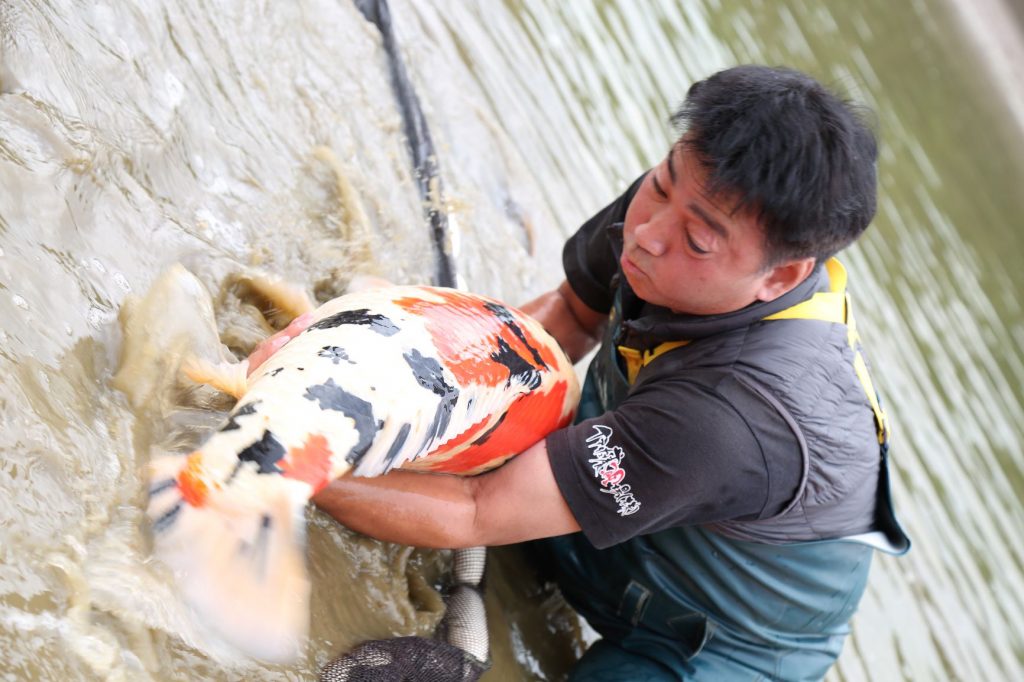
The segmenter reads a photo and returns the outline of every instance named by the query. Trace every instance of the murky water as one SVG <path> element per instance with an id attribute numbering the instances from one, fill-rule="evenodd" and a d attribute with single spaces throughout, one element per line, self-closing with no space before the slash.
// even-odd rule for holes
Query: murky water
<path id="1" fill-rule="evenodd" d="M 215 353 L 219 340 L 197 313 L 207 295 L 223 341 L 240 353 L 266 333 L 237 278 L 258 272 L 280 276 L 324 298 L 340 292 L 354 273 L 369 272 L 403 282 L 427 281 L 434 270 L 430 244 L 378 36 L 348 1 L 119 3 L 1 0 L 0 10 L 0 662 L 6 679 L 313 679 L 320 664 L 361 639 L 430 631 L 441 609 L 433 587 L 445 573 L 446 554 L 408 550 L 361 538 L 310 512 L 314 632 L 307 660 L 289 669 L 220 662 L 174 600 L 166 574 L 148 560 L 141 467 L 154 452 L 186 448 L 215 423 L 224 406 L 208 394 L 178 387 L 172 372 L 182 341 Z M 466 287 L 519 303 L 560 279 L 559 245 L 575 227 L 663 154 L 672 137 L 663 121 L 693 80 L 736 62 L 785 63 L 807 70 L 876 109 L 882 144 L 880 214 L 866 238 L 848 254 L 860 320 L 896 430 L 894 459 L 897 505 L 916 546 L 904 559 L 879 558 L 852 636 L 831 678 L 844 680 L 1019 679 L 1024 675 L 1024 514 L 1018 500 L 1024 485 L 1024 317 L 1018 295 L 1024 290 L 1024 142 L 1019 75 L 1000 50 L 979 49 L 972 24 L 1015 38 L 1015 24 L 993 24 L 992 3 L 942 2 L 613 2 L 392 0 L 398 38 L 431 127 L 445 188 L 456 268 Z M 489 592 L 497 666 L 487 679 L 558 678 L 575 638 L 561 610 L 533 587 L 517 554 L 498 551 Z M 129 296 L 142 294 L 175 261 L 197 274 L 209 293 L 166 299 L 150 322 L 122 332 L 116 316 Z M 150 353 L 126 395 L 109 384 L 127 347 Z"/>

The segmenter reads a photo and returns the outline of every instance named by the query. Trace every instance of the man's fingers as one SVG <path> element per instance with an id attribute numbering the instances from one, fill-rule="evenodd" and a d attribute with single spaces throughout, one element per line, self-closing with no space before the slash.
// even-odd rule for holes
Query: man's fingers
<path id="1" fill-rule="evenodd" d="M 285 328 L 284 333 L 287 334 L 290 338 L 296 336 L 307 328 L 313 321 L 313 312 L 307 312 L 297 317 Z"/>
<path id="2" fill-rule="evenodd" d="M 260 343 L 249 356 L 249 375 L 288 342 L 293 338 L 309 327 L 313 320 L 313 312 L 308 312 L 297 317 L 285 328 Z"/>

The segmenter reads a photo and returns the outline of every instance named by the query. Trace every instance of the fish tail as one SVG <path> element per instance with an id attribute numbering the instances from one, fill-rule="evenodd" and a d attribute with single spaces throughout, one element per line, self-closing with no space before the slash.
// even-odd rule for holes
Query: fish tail
<path id="1" fill-rule="evenodd" d="M 225 640 L 247 654 L 270 662 L 292 662 L 303 650 L 308 629 L 310 584 L 305 563 L 305 530 L 304 507 L 311 491 L 306 483 L 276 475 L 260 475 L 247 463 L 241 463 L 225 476 L 223 471 L 211 472 L 200 449 L 188 456 L 163 456 L 151 462 L 149 516 L 153 531 L 154 553 L 174 574 L 185 598 L 202 621 L 224 636 Z"/>

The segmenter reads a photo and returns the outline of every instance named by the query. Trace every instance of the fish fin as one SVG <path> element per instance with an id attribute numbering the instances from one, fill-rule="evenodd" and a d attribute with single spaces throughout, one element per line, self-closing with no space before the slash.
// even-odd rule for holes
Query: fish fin
<path id="1" fill-rule="evenodd" d="M 194 609 L 201 621 L 246 655 L 279 664 L 292 661 L 302 653 L 308 632 L 310 583 L 305 562 L 305 529 L 304 508 L 311 491 L 307 484 L 277 475 L 257 474 L 255 467 L 241 466 L 226 484 L 208 480 L 197 489 L 193 479 L 202 475 L 194 453 L 191 457 L 172 456 L 159 458 L 150 464 L 151 485 L 148 515 L 152 524 L 155 556 L 171 569 L 187 603 Z"/>
<path id="2" fill-rule="evenodd" d="M 242 275 L 235 278 L 235 283 L 241 287 L 248 301 L 260 310 L 266 320 L 273 325 L 278 327 L 299 316 L 314 310 L 315 308 L 308 294 L 300 287 L 278 278 L 258 275 Z"/>
<path id="3" fill-rule="evenodd" d="M 190 354 L 183 362 L 181 368 L 183 373 L 191 380 L 197 383 L 209 385 L 238 399 L 246 392 L 248 385 L 247 379 L 248 361 L 244 359 L 241 363 L 225 362 L 216 363 Z"/>

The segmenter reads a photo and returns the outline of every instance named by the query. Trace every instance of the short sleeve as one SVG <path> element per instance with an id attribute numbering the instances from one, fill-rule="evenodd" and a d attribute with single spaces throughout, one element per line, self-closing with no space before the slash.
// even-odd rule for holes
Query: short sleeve
<path id="1" fill-rule="evenodd" d="M 713 387 L 679 378 L 642 386 L 614 410 L 548 435 L 547 444 L 550 461 L 558 486 L 587 538 L 600 549 L 639 535 L 679 526 L 743 518 L 759 518 L 780 497 L 793 496 L 801 474 L 801 457 L 796 449 L 784 476 L 778 475 L 779 466 L 769 466 L 764 448 L 753 427 L 735 406 Z"/>
<path id="2" fill-rule="evenodd" d="M 645 174 L 632 183 L 626 192 L 600 211 L 585 223 L 566 243 L 563 249 L 563 265 L 567 280 L 574 291 L 587 306 L 599 312 L 611 311 L 613 296 L 612 280 L 618 269 L 618 259 L 609 235 L 609 228 L 625 220 L 626 211 L 644 178 Z"/>

